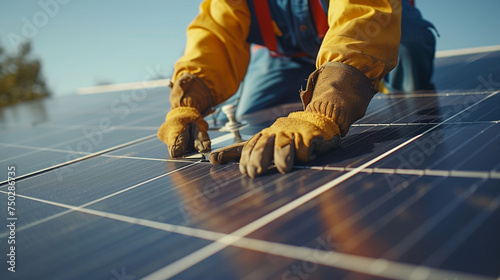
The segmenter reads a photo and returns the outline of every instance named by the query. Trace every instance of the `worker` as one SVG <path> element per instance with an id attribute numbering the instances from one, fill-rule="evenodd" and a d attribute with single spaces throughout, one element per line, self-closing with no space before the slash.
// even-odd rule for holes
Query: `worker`
<path id="1" fill-rule="evenodd" d="M 218 163 L 239 159 L 241 172 L 253 178 L 265 172 L 272 162 L 281 174 L 290 171 L 295 160 L 306 162 L 337 145 L 341 136 L 346 135 L 351 125 L 363 116 L 370 101 L 379 88 L 380 81 L 396 66 L 401 28 L 401 1 L 393 0 L 332 0 L 277 0 L 271 1 L 247 0 L 206 0 L 200 6 L 200 13 L 188 27 L 185 54 L 176 62 L 170 99 L 171 109 L 158 132 L 158 137 L 167 144 L 171 158 L 179 157 L 194 150 L 207 154 L 210 150 L 210 140 L 207 132 L 209 124 L 202 118 L 213 112 L 213 108 L 233 95 L 244 78 L 250 61 L 250 47 L 252 43 L 266 46 L 271 56 L 280 56 L 284 59 L 305 61 L 313 59 L 315 63 L 304 90 L 299 93 L 305 110 L 291 113 L 286 117 L 279 118 L 269 127 L 256 134 L 242 146 L 238 145 L 210 154 L 211 162 Z M 292 100 L 297 94 L 297 89 L 288 93 Z M 283 80 L 284 85 L 293 81 Z M 253 80 L 253 84 L 259 84 L 259 80 Z"/>

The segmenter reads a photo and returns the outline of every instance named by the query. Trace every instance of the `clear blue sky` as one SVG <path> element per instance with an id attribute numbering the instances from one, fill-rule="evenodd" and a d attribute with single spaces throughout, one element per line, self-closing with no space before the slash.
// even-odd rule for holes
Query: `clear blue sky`
<path id="1" fill-rule="evenodd" d="M 57 95 L 73 93 L 80 87 L 91 86 L 101 81 L 120 83 L 142 81 L 152 69 L 158 69 L 166 75 L 171 74 L 173 65 L 182 52 L 185 44 L 185 28 L 196 15 L 200 1 L 192 0 L 175 1 L 171 0 L 110 0 L 106 1 L 90 0 L 71 0 L 9 1 L 3 0 L 0 9 L 0 44 L 8 51 L 12 51 L 17 37 L 12 34 L 31 37 L 34 52 L 42 61 L 44 75 L 51 90 Z M 421 10 L 425 18 L 434 23 L 441 36 L 437 41 L 437 50 L 445 50 L 493 45 L 500 45 L 500 37 L 497 30 L 500 25 L 500 0 L 469 1 L 461 0 L 416 0 L 417 7 Z"/>

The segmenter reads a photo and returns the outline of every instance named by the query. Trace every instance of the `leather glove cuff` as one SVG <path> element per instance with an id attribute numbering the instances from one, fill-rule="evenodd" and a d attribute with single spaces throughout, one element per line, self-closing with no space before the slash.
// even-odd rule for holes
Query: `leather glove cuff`
<path id="1" fill-rule="evenodd" d="M 306 89 L 300 93 L 305 111 L 323 115 L 334 121 L 339 127 L 342 137 L 347 134 L 351 125 L 356 121 L 363 117 L 370 101 L 376 92 L 370 80 L 360 71 L 354 67 L 340 62 L 327 62 L 311 74 L 308 79 Z"/>
<path id="2" fill-rule="evenodd" d="M 174 83 L 170 85 L 171 89 L 170 97 L 171 109 L 174 109 L 180 107 L 191 107 L 197 109 L 201 116 L 206 116 L 213 112 L 212 108 L 214 105 L 213 98 L 209 89 L 201 79 L 194 75 L 189 73 L 184 73 Z"/>

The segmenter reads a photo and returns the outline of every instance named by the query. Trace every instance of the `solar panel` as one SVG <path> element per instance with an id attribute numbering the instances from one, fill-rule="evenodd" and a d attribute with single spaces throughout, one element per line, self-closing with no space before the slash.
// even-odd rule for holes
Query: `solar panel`
<path id="1" fill-rule="evenodd" d="M 338 279 L 497 279 L 500 275 L 500 94 L 499 69 L 500 51 L 492 51 L 438 57 L 434 76 L 437 92 L 378 94 L 372 101 L 364 118 L 353 125 L 339 147 L 306 164 L 297 164 L 292 172 L 282 175 L 272 168 L 263 176 L 253 179 L 241 175 L 237 163 L 213 166 L 194 153 L 189 158 L 170 159 L 165 145 L 156 138 L 156 131 L 163 121 L 169 104 L 167 88 L 147 88 L 139 94 L 136 90 L 69 96 L 31 102 L 3 109 L 0 125 L 0 152 L 3 171 L 0 175 L 0 212 L 5 224 L 0 230 L 0 274 L 3 279 Z M 241 135 L 245 140 L 288 112 L 302 108 L 300 104 L 286 104 L 246 116 Z M 235 136 L 212 128 L 209 132 L 214 149 L 232 144 Z M 16 206 L 9 210 L 8 169 L 15 165 Z M 16 250 L 11 250 L 9 240 L 14 240 Z M 212 127 L 221 126 L 209 118 Z M 15 274 L 7 269 L 15 266 Z"/>

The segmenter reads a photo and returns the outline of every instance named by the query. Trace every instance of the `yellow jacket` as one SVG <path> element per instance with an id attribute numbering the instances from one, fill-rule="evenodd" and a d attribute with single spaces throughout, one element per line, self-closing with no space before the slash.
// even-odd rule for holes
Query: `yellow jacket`
<path id="1" fill-rule="evenodd" d="M 200 13 L 188 27 L 187 32 L 187 43 L 184 55 L 175 63 L 174 81 L 184 73 L 188 72 L 201 78 L 210 89 L 215 103 L 220 104 L 234 94 L 245 76 L 250 57 L 250 45 L 246 40 L 249 33 L 251 17 L 246 1 L 242 0 L 205 0 L 200 6 Z M 401 0 L 330 0 L 328 15 L 329 28 L 324 38 L 316 59 L 316 68 L 329 61 L 341 62 L 353 66 L 365 74 L 372 82 L 374 88 L 378 89 L 380 81 L 396 64 L 400 37 L 401 13 Z"/>

